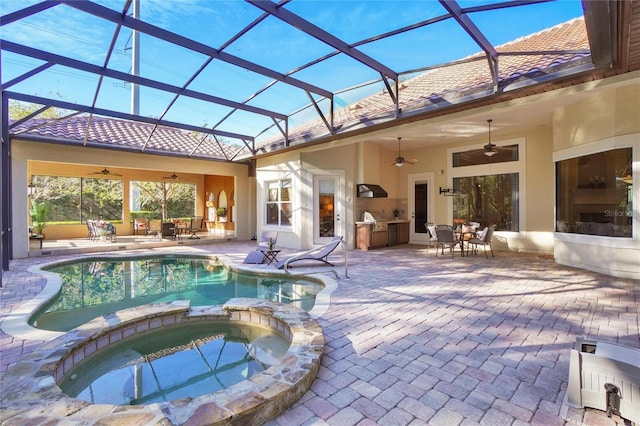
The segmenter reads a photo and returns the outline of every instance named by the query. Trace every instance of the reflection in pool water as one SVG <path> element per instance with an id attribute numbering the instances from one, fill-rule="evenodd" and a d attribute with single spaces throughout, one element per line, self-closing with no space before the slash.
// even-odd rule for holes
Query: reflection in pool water
<path id="1" fill-rule="evenodd" d="M 227 323 L 207 323 L 196 325 L 192 324 L 162 329 L 127 339 L 110 346 L 92 358 L 80 364 L 67 374 L 60 387 L 69 396 L 93 403 L 120 405 L 137 405 L 195 397 L 225 389 L 279 363 L 279 359 L 289 349 L 289 342 L 272 331 L 247 325 L 231 325 Z"/>
<path id="2" fill-rule="evenodd" d="M 65 264 L 46 269 L 61 275 L 62 287 L 59 296 L 31 319 L 31 324 L 37 328 L 55 331 L 68 331 L 97 317 L 131 307 L 145 304 L 179 300 L 191 300 L 191 306 L 219 305 L 234 297 L 256 298 L 292 304 L 308 312 L 313 308 L 316 295 L 324 287 L 317 282 L 307 279 L 303 280 L 292 277 L 270 276 L 228 270 L 217 260 L 190 257 L 157 257 L 106 259 L 96 259 Z"/>

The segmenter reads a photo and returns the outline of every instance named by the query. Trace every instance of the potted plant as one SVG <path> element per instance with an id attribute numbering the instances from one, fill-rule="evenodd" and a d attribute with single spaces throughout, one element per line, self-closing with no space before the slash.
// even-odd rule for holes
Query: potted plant
<path id="1" fill-rule="evenodd" d="M 49 207 L 43 202 L 38 202 L 34 200 L 31 200 L 32 207 L 29 212 L 32 221 L 32 225 L 38 235 L 43 235 L 43 229 L 45 228 L 47 220 L 49 219 L 50 211 Z"/>
<path id="2" fill-rule="evenodd" d="M 217 209 L 217 216 L 220 217 L 226 217 L 226 208 L 224 207 L 220 207 L 218 208 Z"/>

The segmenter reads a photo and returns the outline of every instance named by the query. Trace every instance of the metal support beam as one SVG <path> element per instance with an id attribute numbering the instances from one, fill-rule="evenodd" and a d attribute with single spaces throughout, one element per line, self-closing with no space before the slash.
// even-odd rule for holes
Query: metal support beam
<path id="1" fill-rule="evenodd" d="M 8 102 L 9 98 L 4 91 L 2 94 L 0 108 L 1 131 L 0 140 L 0 151 L 1 155 L 0 160 L 0 256 L 1 260 L 0 277 L 0 285 L 1 287 L 2 271 L 9 270 L 9 261 L 12 256 L 12 234 L 11 229 L 12 219 L 10 206 L 12 205 L 11 184 L 11 163 L 10 159 L 11 153 L 11 142 L 9 137 L 8 124 L 8 115 L 9 117 Z"/>
<path id="2" fill-rule="evenodd" d="M 398 73 L 381 63 L 360 51 L 352 47 L 332 34 L 318 27 L 310 22 L 291 12 L 269 1 L 245 0 L 254 6 L 268 13 L 324 43 L 337 49 L 341 52 L 386 76 L 394 80 L 398 79 Z"/>
<path id="3" fill-rule="evenodd" d="M 248 105 L 207 94 L 190 90 L 184 90 L 180 87 L 171 85 L 150 79 L 98 66 L 66 57 L 8 41 L 3 41 L 2 49 L 8 51 L 41 60 L 48 61 L 71 68 L 98 75 L 104 75 L 119 80 L 134 83 L 175 94 L 180 94 L 207 102 L 218 104 L 232 108 L 235 108 L 256 114 L 283 119 L 287 116 L 279 113 Z"/>
<path id="4" fill-rule="evenodd" d="M 316 101 L 311 95 L 309 92 L 306 92 L 308 97 L 310 100 L 317 113 L 324 123 L 327 128 L 332 135 L 334 131 L 334 130 L 330 123 L 327 120 Z M 333 103 L 333 99 L 330 99 L 331 103 Z M 331 116 L 331 120 L 333 119 Z"/>
<path id="5" fill-rule="evenodd" d="M 488 41 L 484 35 L 471 19 L 466 14 L 461 8 L 455 0 L 440 0 L 440 3 L 479 46 L 486 53 L 492 77 L 495 93 L 498 89 L 498 54 L 492 44 Z"/>
<path id="6" fill-rule="evenodd" d="M 206 45 L 155 26 L 143 21 L 137 20 L 127 16 L 123 16 L 107 8 L 88 1 L 64 0 L 61 2 L 69 6 L 100 18 L 138 31 L 171 43 L 254 72 L 277 80 L 282 82 L 326 97 L 330 96 L 331 92 L 321 88 L 285 75 L 278 72 L 216 49 Z"/>
<path id="7" fill-rule="evenodd" d="M 50 1 L 44 1 L 9 14 L 3 16 L 0 20 L 0 27 L 20 20 L 28 17 L 35 14 L 53 7 L 57 6 L 61 2 L 52 0 Z"/>

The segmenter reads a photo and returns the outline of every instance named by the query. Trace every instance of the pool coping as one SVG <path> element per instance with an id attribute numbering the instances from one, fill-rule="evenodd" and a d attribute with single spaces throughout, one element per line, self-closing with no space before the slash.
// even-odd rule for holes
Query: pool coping
<path id="1" fill-rule="evenodd" d="M 30 325 L 29 321 L 34 314 L 53 299 L 60 291 L 62 283 L 59 275 L 42 269 L 43 268 L 66 263 L 96 259 L 142 258 L 149 257 L 149 254 L 127 254 L 115 253 L 113 254 L 100 254 L 92 256 L 73 257 L 66 259 L 46 262 L 28 267 L 28 272 L 44 276 L 46 280 L 43 290 L 31 299 L 23 303 L 0 323 L 0 329 L 5 333 L 14 337 L 26 340 L 49 341 L 59 337 L 65 333 L 39 329 Z M 222 255 L 211 255 L 187 253 L 164 253 L 156 256 L 167 257 L 190 257 L 221 261 L 225 267 L 233 271 L 250 272 L 260 275 L 298 277 L 319 281 L 324 287 L 316 296 L 316 300 L 313 308 L 309 313 L 312 318 L 319 318 L 328 310 L 332 293 L 338 288 L 338 282 L 327 275 L 315 272 L 313 277 L 308 274 L 288 274 L 281 270 L 265 269 L 263 265 L 254 265 L 236 264 L 229 257 Z"/>
<path id="2" fill-rule="evenodd" d="M 324 348 L 324 338 L 321 327 L 307 312 L 294 306 L 259 299 L 235 298 L 220 306 L 190 307 L 189 301 L 178 301 L 138 306 L 97 318 L 44 344 L 10 368 L 2 378 L 2 411 L 0 418 L 2 424 L 51 424 L 63 421 L 77 421 L 83 423 L 116 422 L 120 424 L 227 424 L 232 421 L 247 424 L 261 424 L 275 417 L 306 393 L 318 373 Z M 74 366 L 109 344 L 129 336 L 181 323 L 185 323 L 226 320 L 233 324 L 251 324 L 274 329 L 290 337 L 291 345 L 278 364 L 226 389 L 196 397 L 138 406 L 122 406 L 103 404 L 94 404 L 67 396 L 57 384 Z"/>

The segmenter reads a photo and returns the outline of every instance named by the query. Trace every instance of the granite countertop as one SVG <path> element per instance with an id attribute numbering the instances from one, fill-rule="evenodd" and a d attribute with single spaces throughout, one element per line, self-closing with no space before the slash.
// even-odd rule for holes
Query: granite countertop
<path id="1" fill-rule="evenodd" d="M 392 220 L 387 220 L 387 224 L 402 223 L 406 223 L 410 222 L 409 220 L 401 219 L 390 219 Z M 375 222 L 357 221 L 354 223 L 357 225 L 373 225 L 374 223 Z"/>

